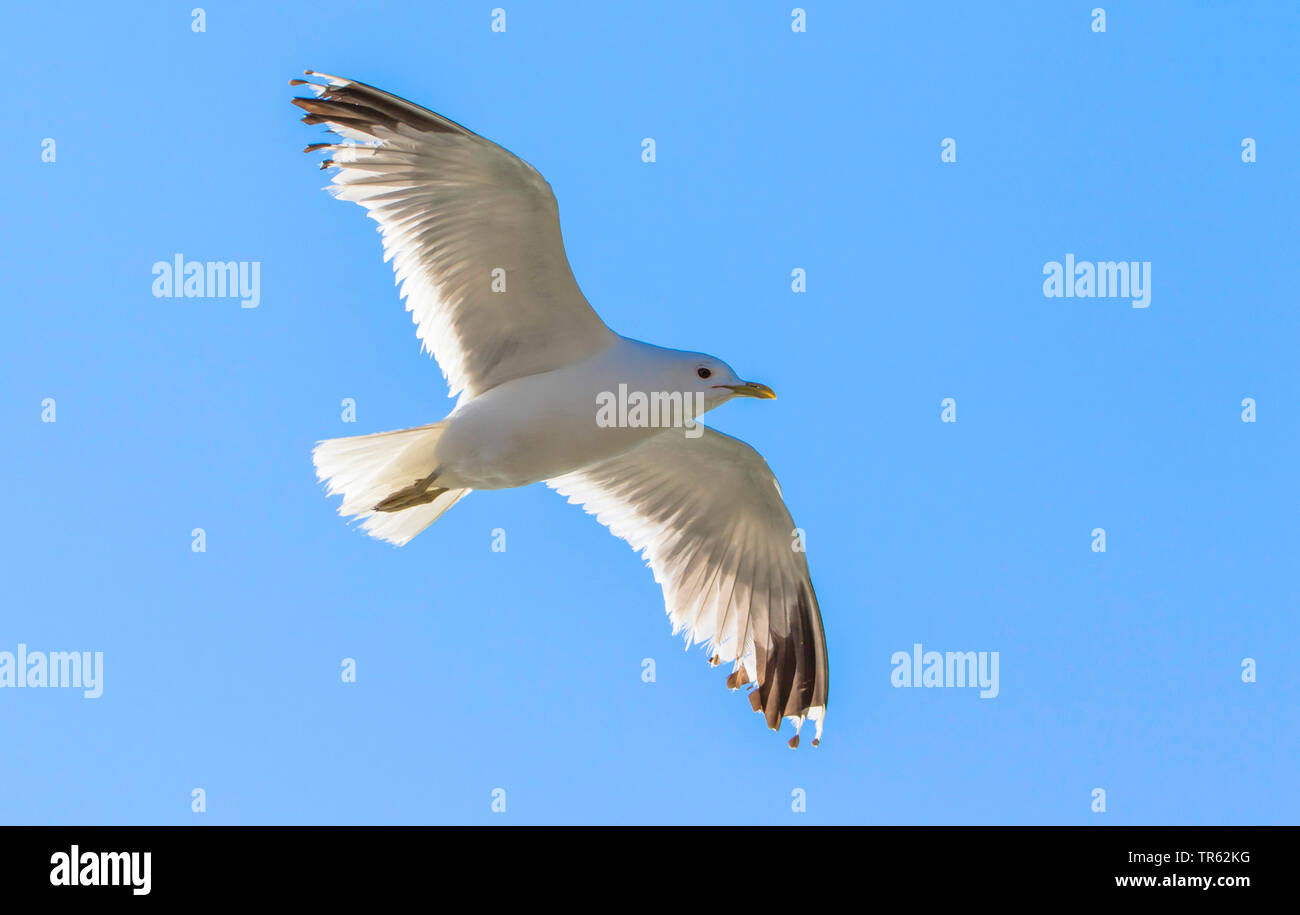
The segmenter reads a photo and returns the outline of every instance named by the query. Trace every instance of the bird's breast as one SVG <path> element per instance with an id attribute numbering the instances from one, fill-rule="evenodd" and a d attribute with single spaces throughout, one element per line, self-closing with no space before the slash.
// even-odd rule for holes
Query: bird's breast
<path id="1" fill-rule="evenodd" d="M 449 419 L 449 426 L 436 447 L 439 485 L 460 488 L 487 489 L 512 488 L 554 478 L 631 449 L 649 437 L 664 432 L 672 417 L 651 426 L 647 415 L 628 409 L 629 392 L 641 386 L 634 380 L 629 384 L 626 367 L 612 370 L 598 360 L 590 364 L 582 364 L 507 382 L 462 405 Z M 687 434 L 689 429 L 677 428 L 669 434 Z"/>

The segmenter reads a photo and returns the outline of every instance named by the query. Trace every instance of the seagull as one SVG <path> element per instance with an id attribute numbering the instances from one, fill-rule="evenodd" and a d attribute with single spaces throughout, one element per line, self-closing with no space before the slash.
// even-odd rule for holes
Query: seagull
<path id="1" fill-rule="evenodd" d="M 292 99 L 307 124 L 324 124 L 338 140 L 306 146 L 305 152 L 324 151 L 335 197 L 361 204 L 376 223 L 423 348 L 436 358 L 457 406 L 443 420 L 414 428 L 321 441 L 313 452 L 315 471 L 330 495 L 342 494 L 339 514 L 357 520 L 368 534 L 401 547 L 473 490 L 510 489 L 542 481 L 588 512 L 645 558 L 662 590 L 674 635 L 685 633 L 687 647 L 704 644 L 713 666 L 729 662 L 728 689 L 747 687 L 751 706 L 774 731 L 788 718 L 795 728 L 789 746 L 796 749 L 802 724 L 812 721 L 820 744 L 830 677 L 823 626 L 803 546 L 774 475 L 762 457 L 747 443 L 695 423 L 694 417 L 736 397 L 775 398 L 768 386 L 740 379 L 728 364 L 712 356 L 660 347 L 620 336 L 607 327 L 578 288 L 564 250 L 556 200 L 548 183 L 531 164 L 447 118 L 368 84 L 310 71 L 289 83 L 312 94 Z"/>

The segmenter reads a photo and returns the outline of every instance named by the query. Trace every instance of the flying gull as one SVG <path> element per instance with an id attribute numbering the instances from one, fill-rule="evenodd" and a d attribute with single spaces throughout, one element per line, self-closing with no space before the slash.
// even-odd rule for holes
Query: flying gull
<path id="1" fill-rule="evenodd" d="M 728 688 L 748 687 L 751 705 L 775 731 L 786 717 L 795 725 L 790 747 L 798 747 L 801 724 L 813 721 L 820 742 L 828 694 L 828 662 L 822 623 L 802 545 L 775 478 L 762 457 L 746 443 L 692 422 L 695 415 L 737 397 L 775 398 L 769 387 L 742 379 L 717 357 L 654 346 L 612 333 L 590 306 L 575 281 L 565 254 L 555 198 L 541 173 L 512 153 L 432 111 L 363 83 L 306 70 L 320 82 L 292 80 L 314 94 L 293 99 L 307 124 L 324 124 L 340 141 L 308 145 L 305 151 L 325 150 L 334 196 L 359 203 L 375 219 L 419 338 L 441 367 L 457 407 L 441 421 L 415 428 L 323 441 L 314 450 L 315 469 L 331 495 L 343 494 L 340 514 L 358 519 L 368 534 L 402 546 L 473 490 L 511 488 L 544 481 L 641 552 L 661 585 L 674 634 L 686 632 L 687 645 L 705 643 L 712 664 L 731 663 Z M 645 422 L 645 401 L 657 397 L 673 423 Z"/>

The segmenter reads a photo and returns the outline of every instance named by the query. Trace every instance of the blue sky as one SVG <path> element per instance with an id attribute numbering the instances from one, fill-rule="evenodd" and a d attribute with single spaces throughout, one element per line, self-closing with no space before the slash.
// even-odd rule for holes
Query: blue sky
<path id="1" fill-rule="evenodd" d="M 190 5 L 24 4 L 7 11 L 1 74 L 13 85 L 1 158 L 9 179 L 0 242 L 9 331 L 0 336 L 5 508 L 0 650 L 103 651 L 104 695 L 91 701 L 72 689 L 0 689 L 0 823 L 1294 823 L 1300 815 L 1297 416 L 1295 288 L 1298 10 L 1283 4 L 1108 3 L 1105 33 L 1091 30 L 1090 3 L 807 4 L 807 33 L 791 32 L 790 4 L 506 4 L 507 32 L 491 32 L 490 4 L 314 3 L 210 3 L 204 33 L 191 32 Z M 528 159 L 554 186 L 572 268 L 589 300 L 619 333 L 716 355 L 780 392 L 776 402 L 737 401 L 707 419 L 764 453 L 807 540 L 831 655 L 831 699 L 823 746 L 792 753 L 669 629 L 658 586 L 627 546 L 545 487 L 473 494 L 402 550 L 369 539 L 340 520 L 311 472 L 315 440 L 433 422 L 452 407 L 436 365 L 420 352 L 370 219 L 320 190 L 327 179 L 300 150 L 324 134 L 299 122 L 286 81 L 308 67 L 364 80 L 444 113 Z M 891 687 L 891 655 L 919 643 L 927 650 L 999 652 L 1000 693 Z M 151 265 L 175 257 L 260 262 L 261 302 L 153 297 Z M 1151 263 L 1152 301 L 1043 296 L 1043 265 L 1066 257 Z M 341 659 L 356 659 L 357 683 L 341 682 Z M 657 162 L 641 162 L 642 138 L 656 139 Z M 942 139 L 956 140 L 957 162 L 940 162 Z M 792 269 L 807 270 L 807 292 L 791 292 Z M 641 682 L 642 659 L 656 660 L 656 683 Z M 343 398 L 356 400 L 356 423 L 341 422 Z M 1242 422 L 1243 398 L 1256 400 L 1257 422 Z"/>

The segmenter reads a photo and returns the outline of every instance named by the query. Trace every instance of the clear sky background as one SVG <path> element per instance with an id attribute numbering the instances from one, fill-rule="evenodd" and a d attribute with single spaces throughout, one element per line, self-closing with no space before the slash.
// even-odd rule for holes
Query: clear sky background
<path id="1" fill-rule="evenodd" d="M 0 232 L 7 332 L 0 336 L 3 430 L 0 649 L 103 651 L 104 696 L 63 689 L 0 690 L 0 823 L 1295 823 L 1300 816 L 1297 417 L 1297 9 L 1288 4 L 1106 2 L 1106 33 L 1091 31 L 1090 3 L 807 3 L 807 33 L 791 32 L 791 3 L 312 3 L 209 3 L 198 35 L 187 4 L 17 4 L 5 12 L 5 216 Z M 577 281 L 610 327 L 632 338 L 713 353 L 780 392 L 777 402 L 737 401 L 707 419 L 765 454 L 806 537 L 831 655 L 831 697 L 823 746 L 790 751 L 696 650 L 671 637 L 658 585 L 630 548 L 546 487 L 473 494 L 402 550 L 349 529 L 312 475 L 314 441 L 433 422 L 452 408 L 436 364 L 421 352 L 370 219 L 320 190 L 328 179 L 300 149 L 325 135 L 300 123 L 287 81 L 307 67 L 364 80 L 439 111 L 523 156 L 552 182 Z M 260 261 L 262 303 L 153 297 L 151 265 L 180 253 L 191 259 Z M 1044 298 L 1042 266 L 1065 257 L 1152 262 L 1152 301 Z M 918 643 L 930 651 L 999 651 L 1000 691 L 892 688 L 890 655 Z M 492 5 L 506 6 L 507 32 L 490 31 Z M 341 659 L 356 658 L 358 683 L 341 682 Z M 657 140 L 657 163 L 641 162 L 642 138 Z M 1242 163 L 1242 138 L 1257 140 L 1258 162 Z M 807 270 L 807 293 L 791 292 L 792 269 Z M 1259 682 L 1242 682 L 1242 659 L 1256 659 Z M 956 398 L 957 423 L 940 422 L 945 397 Z M 946 137 L 957 140 L 957 163 L 939 161 Z M 207 813 L 191 812 L 193 788 L 206 790 Z M 57 422 L 41 422 L 42 399 L 55 398 Z M 356 423 L 341 422 L 342 399 L 356 399 Z M 1257 400 L 1257 423 L 1240 419 L 1246 397 Z"/>

